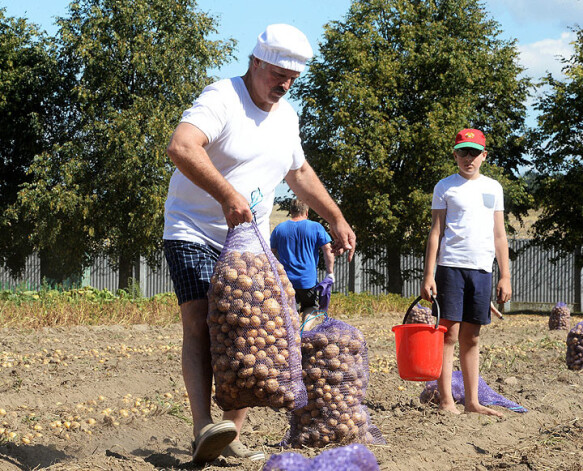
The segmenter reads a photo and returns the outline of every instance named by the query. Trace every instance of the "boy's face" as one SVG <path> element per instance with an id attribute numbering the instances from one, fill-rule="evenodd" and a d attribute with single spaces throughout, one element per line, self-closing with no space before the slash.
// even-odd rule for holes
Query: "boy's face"
<path id="1" fill-rule="evenodd" d="M 483 150 L 482 151 L 472 148 L 454 149 L 454 157 L 459 169 L 460 175 L 467 179 L 476 179 L 480 174 L 480 167 L 487 155 L 487 151 Z"/>

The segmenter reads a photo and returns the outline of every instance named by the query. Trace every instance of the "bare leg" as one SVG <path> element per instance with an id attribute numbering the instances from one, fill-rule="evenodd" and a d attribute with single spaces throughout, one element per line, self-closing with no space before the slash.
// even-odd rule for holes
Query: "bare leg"
<path id="1" fill-rule="evenodd" d="M 502 417 L 502 413 L 484 406 L 479 403 L 478 389 L 479 377 L 479 337 L 481 325 L 463 322 L 462 321 L 459 334 L 460 356 L 460 361 L 464 385 L 465 407 L 465 412 L 471 412 Z"/>
<path id="2" fill-rule="evenodd" d="M 203 427 L 212 422 L 211 413 L 211 397 L 212 375 L 210 347 L 210 339 L 206 319 L 208 304 L 206 298 L 185 303 L 180 306 L 182 316 L 183 332 L 182 367 L 185 385 L 188 393 L 194 426 L 193 430 L 195 437 Z M 233 421 L 237 429 L 237 436 L 234 440 L 239 440 L 240 433 L 248 408 L 223 412 L 223 419 Z"/>
<path id="3" fill-rule="evenodd" d="M 309 307 L 311 308 L 307 308 L 301 313 L 302 319 L 302 323 L 312 314 L 316 311 L 316 307 Z M 315 318 L 311 318 L 304 326 L 304 330 L 307 331 L 311 330 L 315 322 Z"/>
<path id="4" fill-rule="evenodd" d="M 439 409 L 456 414 L 461 414 L 457 408 L 453 398 L 451 384 L 452 384 L 453 362 L 454 351 L 458 338 L 460 323 L 447 320 L 441 318 L 440 325 L 446 326 L 447 330 L 444 337 L 443 361 L 441 374 L 437 381 L 440 400 Z"/>
<path id="5" fill-rule="evenodd" d="M 182 319 L 183 331 L 182 369 L 185 385 L 189 398 L 193 421 L 193 432 L 196 437 L 202 428 L 212 422 L 210 411 L 212 376 L 209 333 L 206 319 L 208 302 L 205 298 L 184 303 L 180 306 Z"/>
<path id="6" fill-rule="evenodd" d="M 234 440 L 235 441 L 240 440 L 240 432 L 245 418 L 248 410 L 248 408 L 244 408 L 239 410 L 225 411 L 223 414 L 223 419 L 230 420 L 234 422 L 237 430 L 237 435 Z"/>

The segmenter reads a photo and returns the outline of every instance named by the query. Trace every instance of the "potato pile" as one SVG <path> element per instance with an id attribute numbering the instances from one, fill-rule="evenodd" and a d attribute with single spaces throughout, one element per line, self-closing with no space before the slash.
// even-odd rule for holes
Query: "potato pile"
<path id="1" fill-rule="evenodd" d="M 215 379 L 215 399 L 223 411 L 256 406 L 266 406 L 291 410 L 306 404 L 306 393 L 301 377 L 301 360 L 299 328 L 299 318 L 295 308 L 295 292 L 285 273 L 284 268 L 271 254 L 223 250 L 212 276 L 209 292 L 209 311 L 207 319 L 210 333 L 212 366 Z"/>
<path id="2" fill-rule="evenodd" d="M 432 309 L 428 307 L 425 307 L 418 303 L 410 310 L 407 316 L 405 324 L 417 324 L 415 323 L 424 324 L 435 324 L 436 321 L 432 314 Z"/>
<path id="3" fill-rule="evenodd" d="M 567 367 L 572 370 L 579 370 L 583 369 L 583 322 L 579 322 L 574 328 L 569 331 L 566 342 L 567 346 L 566 359 Z"/>
<path id="4" fill-rule="evenodd" d="M 562 302 L 558 302 L 553 308 L 550 313 L 548 325 L 550 330 L 569 330 L 570 326 L 570 310 L 566 304 Z"/>
<path id="5" fill-rule="evenodd" d="M 297 447 L 305 446 L 316 447 L 323 447 L 331 443 L 342 443 L 359 442 L 371 444 L 384 442 L 379 430 L 371 424 L 365 408 L 361 403 L 364 399 L 369 375 L 366 343 L 362 334 L 359 330 L 343 322 L 328 318 L 313 330 L 304 333 L 302 339 L 302 373 L 308 396 L 308 403 L 305 407 L 295 410 L 290 416 L 290 429 L 282 444 Z"/>

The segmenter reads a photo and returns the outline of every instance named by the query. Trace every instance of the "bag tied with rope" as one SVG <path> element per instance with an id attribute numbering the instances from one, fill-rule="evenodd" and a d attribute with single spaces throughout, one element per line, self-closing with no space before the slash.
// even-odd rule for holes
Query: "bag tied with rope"
<path id="1" fill-rule="evenodd" d="M 323 447 L 329 444 L 352 443 L 378 444 L 386 443 L 377 427 L 372 425 L 366 407 L 361 403 L 364 399 L 369 378 L 367 346 L 362 332 L 349 324 L 329 317 L 324 311 L 325 320 L 312 330 L 302 332 L 302 373 L 308 396 L 308 404 L 290 414 L 290 428 L 282 442 L 283 446 L 302 447 L 300 446 Z"/>
<path id="2" fill-rule="evenodd" d="M 211 346 L 211 360 L 215 382 L 215 400 L 222 410 L 240 409 L 245 407 L 266 406 L 291 410 L 304 406 L 307 402 L 306 390 L 301 378 L 300 326 L 299 317 L 295 307 L 295 292 L 281 264 L 277 261 L 263 238 L 255 221 L 229 229 L 223 250 L 214 269 L 208 294 L 209 306 L 207 321 L 209 327 Z"/>

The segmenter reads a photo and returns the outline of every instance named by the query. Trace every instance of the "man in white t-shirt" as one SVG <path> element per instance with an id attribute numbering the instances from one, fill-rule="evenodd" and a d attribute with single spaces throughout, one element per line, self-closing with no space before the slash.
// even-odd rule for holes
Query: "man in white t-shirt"
<path id="1" fill-rule="evenodd" d="M 465 393 L 465 411 L 498 416 L 502 415 L 499 411 L 480 405 L 478 398 L 479 366 L 479 335 L 481 327 L 490 323 L 493 259 L 497 259 L 500 275 L 496 290 L 499 303 L 507 302 L 511 295 L 508 246 L 504 223 L 504 208 L 502 187 L 497 181 L 480 174 L 480 166 L 487 156 L 485 136 L 479 129 L 464 129 L 457 134 L 454 147 L 454 155 L 459 171 L 437 183 L 433 192 L 432 223 L 427 245 L 424 276 L 421 288 L 421 296 L 430 302 L 431 294 L 435 295 L 442 312 L 440 323 L 448 329 L 445 334 L 442 372 L 438 382 L 440 409 L 459 414 L 452 395 L 453 356 L 455 345 L 459 341 L 459 353 Z"/>
<path id="2" fill-rule="evenodd" d="M 273 205 L 275 187 L 284 179 L 292 190 L 324 219 L 328 221 L 333 239 L 332 249 L 337 256 L 346 251 L 350 260 L 355 251 L 355 235 L 338 208 L 306 160 L 301 146 L 298 115 L 283 97 L 303 70 L 313 52 L 303 32 L 290 25 L 277 24 L 268 26 L 258 38 L 245 75 L 217 82 L 205 88 L 190 109 L 186 110 L 171 139 L 167 151 L 177 168 L 171 179 L 165 210 L 164 248 L 181 311 L 183 327 L 183 375 L 190 402 L 194 425 L 193 458 L 195 462 L 209 462 L 220 455 L 264 459 L 263 453 L 251 451 L 241 444 L 239 436 L 247 409 L 224 412 L 222 422 L 212 423 L 210 412 L 212 375 L 208 326 L 206 322 L 208 303 L 206 295 L 213 269 L 225 241 L 228 228 L 254 219 L 249 203 L 252 190 L 260 188 L 264 198 L 254 209 L 257 222 L 265 240 L 269 240 L 269 218 Z"/>

